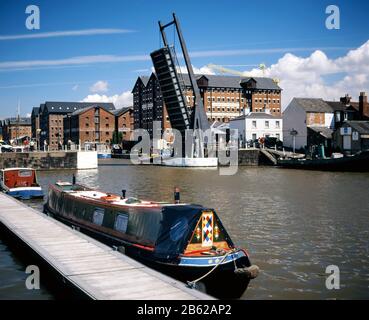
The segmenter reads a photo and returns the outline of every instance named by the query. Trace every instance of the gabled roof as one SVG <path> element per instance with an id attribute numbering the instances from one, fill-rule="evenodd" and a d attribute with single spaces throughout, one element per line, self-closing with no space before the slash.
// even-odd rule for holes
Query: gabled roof
<path id="1" fill-rule="evenodd" d="M 331 139 L 334 130 L 331 129 L 327 127 L 317 126 L 309 126 L 306 128 L 310 129 L 315 132 L 319 134 L 328 139 Z"/>
<path id="2" fill-rule="evenodd" d="M 317 112 L 328 113 L 332 113 L 333 111 L 332 107 L 326 102 L 322 99 L 318 98 L 295 98 L 291 101 L 293 101 L 297 104 L 307 112 Z"/>
<path id="3" fill-rule="evenodd" d="M 62 102 L 49 101 L 45 102 L 45 109 L 50 113 L 60 113 L 65 114 L 72 113 L 80 109 L 86 108 L 92 106 L 98 106 L 103 108 L 108 111 L 114 111 L 115 107 L 113 103 L 91 102 Z"/>
<path id="4" fill-rule="evenodd" d="M 343 104 L 342 102 L 338 101 L 325 101 L 333 110 L 334 111 L 345 111 L 350 105 Z"/>
<path id="5" fill-rule="evenodd" d="M 369 134 L 369 121 L 347 121 L 344 123 L 346 123 L 355 130 L 359 132 L 361 134 Z"/>
<path id="6" fill-rule="evenodd" d="M 45 104 L 40 104 L 39 111 L 40 114 L 44 112 L 45 106 Z"/>
<path id="7" fill-rule="evenodd" d="M 105 108 L 99 104 L 95 104 L 97 105 L 91 105 L 84 108 L 81 108 L 73 112 L 71 115 L 74 116 L 81 114 L 93 108 L 95 108 L 100 107 L 113 114 L 117 110 L 113 109 L 115 110 L 109 110 Z"/>
<path id="8" fill-rule="evenodd" d="M 208 80 L 208 87 L 215 87 L 222 88 L 220 87 L 229 88 L 233 88 L 242 89 L 241 83 L 247 82 L 252 78 L 248 77 L 230 76 L 217 75 L 213 75 L 205 74 L 207 75 L 199 74 L 195 74 L 196 81 L 202 77 L 206 77 Z M 252 77 L 256 82 L 256 89 L 263 90 L 281 90 L 281 88 L 270 78 L 256 77 Z M 184 81 L 186 86 L 190 86 L 190 82 L 188 74 L 182 74 Z"/>
<path id="9" fill-rule="evenodd" d="M 32 111 L 32 115 L 34 116 L 38 116 L 40 111 L 40 107 L 33 107 Z"/>
<path id="10" fill-rule="evenodd" d="M 120 116 L 124 114 L 130 110 L 133 110 L 133 107 L 131 106 L 129 107 L 123 107 L 120 109 L 118 109 L 113 112 L 116 116 Z"/>
<path id="11" fill-rule="evenodd" d="M 8 118 L 4 120 L 4 124 L 7 125 L 31 125 L 31 118 L 29 117 L 20 117 L 19 119 L 16 117 L 11 117 L 13 118 Z"/>
<path id="12" fill-rule="evenodd" d="M 208 87 L 219 88 L 231 88 L 242 89 L 241 83 L 244 83 L 253 78 L 256 82 L 256 89 L 263 90 L 282 90 L 274 80 L 270 78 L 260 77 L 255 77 L 249 78 L 251 77 L 229 76 L 219 75 L 199 74 L 195 74 L 196 81 L 203 77 L 208 80 Z M 186 86 L 191 86 L 189 75 L 185 73 L 181 73 L 182 77 Z M 156 77 L 155 72 L 151 75 Z"/>
<path id="13" fill-rule="evenodd" d="M 139 76 L 136 81 L 131 92 L 133 92 L 136 86 L 139 81 L 142 82 L 143 86 L 146 87 L 152 75 L 152 73 L 150 77 L 148 76 Z"/>

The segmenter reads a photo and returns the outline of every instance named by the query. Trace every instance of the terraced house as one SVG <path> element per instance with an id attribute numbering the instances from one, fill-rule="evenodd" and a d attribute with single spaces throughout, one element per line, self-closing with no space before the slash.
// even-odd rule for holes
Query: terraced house
<path id="1" fill-rule="evenodd" d="M 267 112 L 273 116 L 279 117 L 281 114 L 281 92 L 282 90 L 274 80 L 270 78 L 252 78 L 233 76 L 207 75 L 196 75 L 196 79 L 200 90 L 208 120 L 212 122 L 216 121 L 226 123 L 235 118 L 243 114 L 246 107 L 252 112 Z M 135 128 L 145 128 L 152 134 L 152 125 L 153 121 L 160 121 L 163 130 L 170 128 L 170 124 L 165 105 L 162 98 L 158 81 L 154 72 L 150 77 L 142 76 L 137 79 L 133 89 L 134 124 Z M 194 97 L 191 88 L 189 78 L 187 74 L 182 74 L 183 84 L 187 105 L 191 109 L 194 104 Z"/>

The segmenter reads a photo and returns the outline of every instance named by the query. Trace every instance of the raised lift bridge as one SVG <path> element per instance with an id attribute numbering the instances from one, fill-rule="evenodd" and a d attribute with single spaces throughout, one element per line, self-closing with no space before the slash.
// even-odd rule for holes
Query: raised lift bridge
<path id="1" fill-rule="evenodd" d="M 192 151 L 190 157 L 194 156 L 194 148 L 197 150 L 196 157 L 204 157 L 204 152 L 202 135 L 202 131 L 209 129 L 210 127 L 204 108 L 203 103 L 190 60 L 184 39 L 181 31 L 179 21 L 173 12 L 173 20 L 163 26 L 159 20 L 159 26 L 164 45 L 164 47 L 151 53 L 152 60 L 159 83 L 163 99 L 165 103 L 172 128 L 177 129 L 182 135 L 182 142 L 185 143 L 185 130 L 190 129 L 197 130 L 197 146 L 192 145 Z M 171 25 L 175 26 L 181 47 L 187 71 L 193 92 L 194 100 L 194 106 L 192 109 L 187 107 L 185 96 L 185 85 L 181 74 L 177 57 L 174 48 L 169 45 L 166 36 L 165 29 Z"/>

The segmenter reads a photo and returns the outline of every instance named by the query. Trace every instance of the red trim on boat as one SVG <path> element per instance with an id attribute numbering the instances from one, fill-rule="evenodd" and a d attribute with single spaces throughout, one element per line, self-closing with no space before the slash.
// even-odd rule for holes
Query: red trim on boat
<path id="1" fill-rule="evenodd" d="M 132 244 L 133 246 L 146 250 L 150 251 L 154 251 L 155 248 L 154 247 L 150 247 L 137 244 Z"/>

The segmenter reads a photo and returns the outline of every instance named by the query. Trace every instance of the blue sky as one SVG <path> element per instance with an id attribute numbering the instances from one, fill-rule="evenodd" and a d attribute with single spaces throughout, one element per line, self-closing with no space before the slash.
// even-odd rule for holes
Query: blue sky
<path id="1" fill-rule="evenodd" d="M 149 53 L 159 47 L 158 20 L 167 21 L 175 11 L 180 20 L 189 51 L 193 53 L 192 64 L 198 68 L 211 63 L 222 65 L 243 65 L 231 67 L 243 71 L 263 62 L 268 66 L 275 64 L 288 52 L 303 59 L 309 57 L 316 49 L 320 49 L 332 60 L 345 56 L 350 49 L 356 49 L 369 40 L 369 3 L 365 1 L 252 1 L 203 1 L 151 1 L 147 0 L 125 1 L 69 1 L 24 1 L 0 0 L 0 117 L 15 116 L 18 99 L 20 100 L 22 114 L 29 113 L 32 108 L 47 100 L 79 101 L 92 94 L 112 96 L 131 90 L 138 75 L 148 73 L 151 68 Z M 131 31 L 113 34 L 69 36 L 23 39 L 2 39 L 1 36 L 18 35 L 30 35 L 47 32 L 85 30 L 89 29 L 122 29 Z M 25 8 L 31 4 L 39 5 L 41 15 L 41 30 L 28 30 L 25 26 Z M 338 5 L 341 13 L 341 30 L 329 30 L 325 28 L 325 8 L 331 4 Z M 343 78 L 342 71 L 336 74 L 323 75 L 325 87 Z M 98 81 L 103 81 L 108 84 L 105 91 L 91 93 L 91 86 Z M 64 59 L 83 57 L 72 65 Z M 108 56 L 105 60 L 120 60 L 117 62 L 95 62 L 103 60 L 101 56 Z M 94 56 L 94 63 L 86 63 L 86 56 Z M 359 82 L 364 87 L 356 90 L 367 89 L 367 81 Z M 169 40 L 173 41 L 173 32 L 169 31 Z M 15 62 L 22 62 L 17 68 Z"/>

